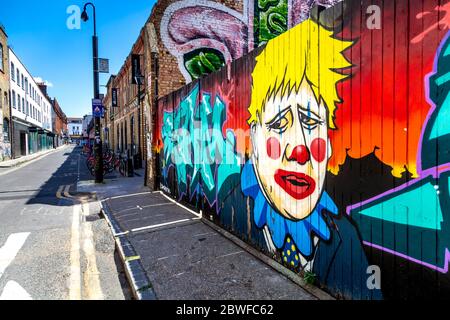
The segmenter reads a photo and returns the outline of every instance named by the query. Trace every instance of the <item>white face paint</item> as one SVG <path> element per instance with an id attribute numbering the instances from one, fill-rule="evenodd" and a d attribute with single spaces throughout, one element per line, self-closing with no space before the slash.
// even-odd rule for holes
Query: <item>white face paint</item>
<path id="1" fill-rule="evenodd" d="M 309 216 L 316 206 L 323 191 L 328 161 L 332 155 L 331 146 L 328 135 L 328 112 L 323 102 L 319 104 L 311 87 L 308 82 L 304 80 L 298 92 L 292 92 L 287 96 L 277 97 L 269 99 L 261 115 L 261 123 L 256 123 L 252 125 L 253 162 L 261 188 L 270 204 L 281 214 L 287 218 L 294 220 L 302 220 Z"/>

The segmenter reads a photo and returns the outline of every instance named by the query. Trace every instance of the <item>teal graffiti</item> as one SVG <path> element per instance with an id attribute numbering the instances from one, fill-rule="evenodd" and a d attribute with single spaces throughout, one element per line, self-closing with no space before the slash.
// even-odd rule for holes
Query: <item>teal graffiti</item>
<path id="1" fill-rule="evenodd" d="M 173 112 L 165 112 L 163 119 L 162 136 L 164 144 L 164 153 L 163 174 L 166 180 L 170 167 L 175 167 L 179 192 L 182 196 L 188 194 L 188 187 L 191 199 L 195 194 L 201 194 L 206 197 L 211 206 L 216 203 L 218 194 L 228 177 L 235 174 L 240 174 L 241 168 L 240 156 L 236 153 L 236 139 L 233 131 L 228 130 L 224 136 L 222 129 L 226 118 L 226 106 L 219 96 L 213 97 L 209 94 L 203 92 L 201 96 L 198 84 Z"/>
<path id="2" fill-rule="evenodd" d="M 419 178 L 362 203 L 347 207 L 347 213 L 352 216 L 366 245 L 414 262 L 442 273 L 448 273 L 450 264 L 450 151 L 450 131 L 448 125 L 450 117 L 450 80 L 450 47 L 450 31 L 443 41 L 438 51 L 433 72 L 426 81 L 428 100 L 433 107 L 430 115 L 425 124 L 425 128 L 418 155 L 419 173 Z"/>
<path id="3" fill-rule="evenodd" d="M 382 203 L 376 204 L 367 208 L 353 211 L 354 214 L 360 214 L 369 217 L 380 219 L 398 224 L 413 226 L 433 230 L 441 230 L 441 225 L 443 221 L 443 213 L 437 196 L 438 186 L 431 183 L 421 184 L 416 188 L 411 189 L 408 193 L 400 193 L 394 197 L 385 199 Z"/>

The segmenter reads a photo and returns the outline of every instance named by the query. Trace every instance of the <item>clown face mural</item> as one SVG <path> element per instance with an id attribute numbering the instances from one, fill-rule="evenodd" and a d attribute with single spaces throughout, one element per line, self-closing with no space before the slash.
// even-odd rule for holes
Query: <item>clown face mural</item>
<path id="1" fill-rule="evenodd" d="M 336 105 L 340 100 L 337 93 L 336 84 L 349 76 L 337 71 L 352 67 L 342 53 L 350 46 L 351 42 L 336 40 L 331 32 L 309 19 L 288 33 L 270 41 L 259 56 L 253 74 L 252 100 L 249 109 L 253 153 L 243 172 L 242 179 L 243 193 L 255 200 L 254 217 L 258 227 L 264 228 L 268 246 L 272 251 L 281 250 L 284 262 L 293 267 L 311 268 L 319 240 L 330 240 L 330 231 L 322 213 L 326 211 L 332 214 L 337 214 L 337 208 L 324 189 L 328 161 L 332 154 L 332 147 L 328 135 L 328 131 L 335 128 L 334 117 Z M 292 49 L 279 56 L 280 48 L 289 45 Z M 319 38 L 322 47 L 319 51 Z"/>
<path id="2" fill-rule="evenodd" d="M 326 164 L 331 154 L 331 147 L 327 132 L 328 128 L 327 109 L 323 103 L 317 100 L 308 81 L 305 77 L 301 83 L 298 92 L 293 91 L 287 96 L 277 96 L 267 102 L 261 115 L 261 121 L 252 124 L 253 162 L 261 188 L 272 207 L 287 219 L 300 220 L 307 218 L 318 202 L 323 190 L 324 180 L 327 168 Z"/>

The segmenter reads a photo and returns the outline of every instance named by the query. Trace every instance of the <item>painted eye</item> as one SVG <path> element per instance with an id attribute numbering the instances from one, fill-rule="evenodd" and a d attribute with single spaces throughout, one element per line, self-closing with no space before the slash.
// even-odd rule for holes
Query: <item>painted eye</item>
<path id="1" fill-rule="evenodd" d="M 320 122 L 320 121 L 316 119 L 309 117 L 305 115 L 301 114 L 301 118 L 302 124 L 303 124 L 308 127 L 312 129 L 312 127 L 314 127 L 321 123 Z"/>
<path id="2" fill-rule="evenodd" d="M 310 110 L 309 106 L 308 104 L 308 108 L 306 110 L 299 106 L 298 110 L 299 114 L 299 118 L 304 128 L 308 129 L 306 130 L 311 130 L 315 129 L 318 125 L 320 125 L 324 123 L 319 116 L 314 113 Z"/>
<path id="3" fill-rule="evenodd" d="M 292 112 L 289 109 L 286 113 L 281 113 L 275 117 L 272 121 L 270 121 L 267 125 L 268 130 L 273 131 L 271 130 L 277 131 L 281 133 L 285 132 L 288 127 L 292 122 L 293 118 Z"/>

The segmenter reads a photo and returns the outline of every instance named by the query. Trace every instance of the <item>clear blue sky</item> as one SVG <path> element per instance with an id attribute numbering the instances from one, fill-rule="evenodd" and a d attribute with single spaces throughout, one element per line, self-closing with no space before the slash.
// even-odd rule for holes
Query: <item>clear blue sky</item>
<path id="1" fill-rule="evenodd" d="M 0 15 L 0 23 L 3 24 L 9 37 L 9 44 L 27 68 L 33 77 L 39 77 L 54 85 L 48 89 L 50 97 L 56 97 L 68 117 L 82 116 L 91 112 L 91 100 L 93 95 L 92 72 L 92 43 L 93 23 L 91 19 L 87 23 L 81 22 L 81 30 L 68 30 L 66 23 L 70 15 L 66 13 L 68 6 L 77 5 L 82 8 L 86 1 L 70 0 L 9 1 L 4 2 Z M 141 29 L 151 13 L 155 0 L 93 0 L 97 10 L 97 26 L 99 38 L 99 57 L 110 59 L 110 72 L 115 75 L 119 70 L 137 38 Z M 100 85 L 106 85 L 110 75 L 100 74 Z M 92 19 L 92 11 L 89 6 L 88 13 Z M 101 86 L 101 93 L 106 90 Z"/>

